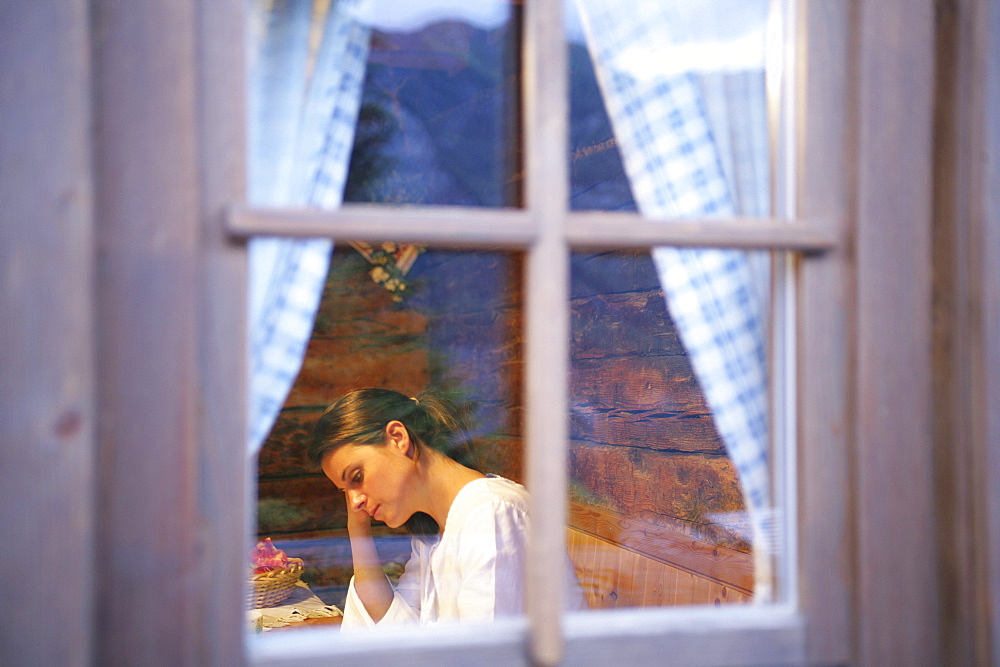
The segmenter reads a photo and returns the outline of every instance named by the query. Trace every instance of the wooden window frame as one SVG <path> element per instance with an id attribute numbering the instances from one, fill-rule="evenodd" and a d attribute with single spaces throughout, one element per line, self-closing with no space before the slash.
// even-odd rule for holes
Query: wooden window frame
<path id="1" fill-rule="evenodd" d="M 527 485 L 531 491 L 532 527 L 527 577 L 527 638 L 532 661 L 551 665 L 564 657 L 571 662 L 600 659 L 652 661 L 668 647 L 714 662 L 798 662 L 805 657 L 805 623 L 795 601 L 738 609 L 650 609 L 595 612 L 564 618 L 561 561 L 546 555 L 564 552 L 568 461 L 569 259 L 572 249 L 666 245 L 800 251 L 805 258 L 799 271 L 807 275 L 813 265 L 837 264 L 823 258 L 841 250 L 843 231 L 830 221 L 845 219 L 843 212 L 817 211 L 808 217 L 711 219 L 657 221 L 626 214 L 569 211 L 567 170 L 568 114 L 567 64 L 560 2 L 526 2 L 524 17 L 524 88 L 525 207 L 515 210 L 445 207 L 394 208 L 347 204 L 334 211 L 230 208 L 227 230 L 240 238 L 262 235 L 349 239 L 372 237 L 464 247 L 501 247 L 526 250 L 525 299 L 525 429 Z M 470 659 L 486 645 L 523 660 L 523 629 L 505 624 L 490 643 L 479 629 L 452 629 L 442 638 L 423 630 L 411 644 L 394 642 L 391 649 L 378 639 L 331 645 L 328 636 L 269 637 L 253 642 L 254 661 L 260 664 L 280 663 L 283 659 L 310 660 L 329 655 L 384 660 L 400 659 L 413 650 L 442 652 L 441 642 L 451 643 L 457 659 L 468 650 Z M 839 478 L 827 472 L 807 479 L 811 495 L 825 494 L 826 515 L 845 500 L 830 482 Z M 830 303 L 829 282 L 820 281 L 812 292 L 805 286 L 803 299 Z M 711 654 L 694 638 L 708 627 L 715 629 Z M 797 188 L 794 174 L 782 174 L 791 180 L 778 195 L 794 203 Z M 785 131 L 781 148 L 793 149 L 796 139 Z M 837 609 L 825 604 L 812 615 L 837 613 Z M 804 324 L 804 338 L 811 343 L 817 336 Z M 757 650 L 747 653 L 748 636 Z M 790 265 L 788 279 L 797 280 Z M 618 640 L 629 637 L 627 649 Z"/>
<path id="2" fill-rule="evenodd" d="M 246 250 L 241 236 L 268 231 L 252 222 L 259 212 L 229 209 L 244 198 L 243 0 L 178 0 L 168 3 L 67 0 L 5 5 L 0 44 L 18 51 L 0 65 L 32 85 L 3 88 L 0 130 L 0 165 L 18 187 L 1 188 L 3 263 L 43 305 L 22 306 L 15 291 L 2 292 L 3 303 L 33 329 L 23 336 L 17 326 L 0 330 L 5 355 L 22 363 L 2 366 L 4 464 L 0 470 L 0 512 L 11 527 L 4 539 L 29 547 L 41 589 L 12 568 L 5 568 L 3 654 L 24 664 L 246 664 L 284 664 L 364 650 L 366 658 L 453 660 L 488 649 L 496 661 L 528 662 L 526 636 L 543 659 L 560 648 L 542 635 L 553 621 L 498 623 L 488 637 L 452 638 L 429 646 L 424 633 L 403 634 L 388 647 L 303 629 L 283 654 L 277 644 L 248 650 L 241 601 L 252 470 L 245 453 L 244 346 Z M 674 243 L 795 248 L 805 253 L 799 263 L 798 604 L 792 608 L 594 613 L 566 624 L 566 662 L 588 661 L 770 663 L 935 663 L 942 654 L 996 657 L 1000 636 L 995 604 L 1000 598 L 1000 520 L 996 516 L 1000 421 L 995 412 L 1000 349 L 997 339 L 1000 262 L 998 169 L 976 157 L 981 149 L 1000 156 L 1000 8 L 979 0 L 936 3 L 960 19 L 951 40 L 962 78 L 939 121 L 960 139 L 954 153 L 932 144 L 935 2 L 810 0 L 800 16 L 801 147 L 797 218 L 811 225 L 748 221 L 735 230 L 716 220 L 657 230 L 635 223 L 628 244 Z M 934 498 L 930 400 L 931 184 L 942 185 L 938 223 L 962 243 L 945 268 L 964 271 L 953 308 L 970 343 L 944 361 L 972 379 L 971 388 L 945 388 L 960 412 L 962 394 L 974 401 L 969 440 L 942 446 L 944 477 L 973 476 L 967 491 L 946 497 L 938 518 L 963 519 L 957 537 L 972 543 L 973 569 L 937 570 L 935 541 L 953 537 L 929 524 Z M 943 640 L 940 622 L 988 607 L 963 639 Z M 535 215 L 554 219 L 532 193 L 516 247 L 536 242 Z M 563 476 L 559 449 L 531 462 L 532 475 Z M 930 165 L 943 151 L 965 179 L 943 182 Z M 560 146 L 561 121 L 530 114 L 528 119 Z M 560 26 L 548 13 L 529 24 L 550 37 Z M 565 167 L 535 157 L 529 170 L 553 175 Z M 349 233 L 348 217 L 379 214 L 347 208 L 336 217 Z M 528 53 L 529 70 L 561 66 Z M 314 233 L 293 220 L 281 232 Z M 533 595 L 532 618 L 548 608 Z M 947 592 L 953 576 L 961 584 L 958 598 Z M 949 546 L 943 568 L 957 557 Z M 941 613 L 942 600 L 960 608 Z"/>

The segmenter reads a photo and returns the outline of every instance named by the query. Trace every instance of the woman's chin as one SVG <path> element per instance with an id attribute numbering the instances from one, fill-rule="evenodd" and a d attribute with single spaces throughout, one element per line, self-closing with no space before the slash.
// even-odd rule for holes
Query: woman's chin
<path id="1" fill-rule="evenodd" d="M 380 517 L 380 521 L 382 521 L 388 528 L 395 529 L 404 526 L 407 522 L 413 515 L 408 516 L 402 519 L 401 520 L 398 516 L 384 517 Z"/>

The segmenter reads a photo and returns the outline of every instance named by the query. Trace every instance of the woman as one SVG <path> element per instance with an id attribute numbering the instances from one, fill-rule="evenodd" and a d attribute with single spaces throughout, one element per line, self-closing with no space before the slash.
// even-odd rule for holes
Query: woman
<path id="1" fill-rule="evenodd" d="M 345 492 L 354 569 L 345 605 L 343 628 L 368 627 L 387 622 L 483 621 L 523 612 L 523 572 L 529 521 L 526 490 L 517 483 L 492 475 L 484 475 L 445 453 L 469 454 L 470 444 L 453 412 L 442 402 L 426 394 L 414 399 L 386 389 L 361 389 L 347 394 L 326 409 L 316 426 L 310 457 L 336 486 Z M 405 524 L 412 534 L 410 558 L 395 590 L 384 575 L 372 535 L 372 518 L 394 528 Z M 582 606 L 582 596 L 567 558 L 571 608 Z"/>

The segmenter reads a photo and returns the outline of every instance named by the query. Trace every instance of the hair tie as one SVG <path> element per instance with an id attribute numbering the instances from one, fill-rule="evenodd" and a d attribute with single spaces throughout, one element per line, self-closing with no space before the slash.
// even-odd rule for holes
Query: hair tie
<path id="1" fill-rule="evenodd" d="M 415 404 L 420 405 L 419 400 L 415 397 L 410 397 L 410 401 L 411 399 Z"/>

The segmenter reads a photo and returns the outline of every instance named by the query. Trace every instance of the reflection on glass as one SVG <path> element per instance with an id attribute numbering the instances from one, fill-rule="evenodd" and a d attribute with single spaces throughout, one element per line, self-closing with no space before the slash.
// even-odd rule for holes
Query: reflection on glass
<path id="1" fill-rule="evenodd" d="M 520 9 L 506 0 L 480 0 L 476 2 L 387 0 L 294 0 L 278 3 L 256 0 L 252 14 L 250 112 L 250 201 L 255 204 L 335 208 L 343 201 L 508 207 L 520 204 Z"/>
<path id="2" fill-rule="evenodd" d="M 611 0 L 570 0 L 566 2 L 571 101 L 570 140 L 571 208 L 578 210 L 638 210 L 650 217 L 765 216 L 770 213 L 768 120 L 765 69 L 769 32 L 769 0 L 667 0 L 632 4 L 627 12 Z"/>
<path id="3" fill-rule="evenodd" d="M 758 387 L 728 367 L 733 350 L 724 348 L 714 336 L 726 325 L 684 337 L 672 318 L 654 259 L 646 250 L 574 255 L 572 263 L 572 340 L 569 546 L 588 604 L 591 609 L 696 604 L 716 605 L 749 601 L 756 594 L 754 521 L 771 516 L 766 465 L 768 458 L 766 381 L 748 370 Z M 727 378 L 704 366 L 697 369 L 691 348 L 714 355 Z M 720 397 L 719 384 L 731 380 L 729 400 L 713 402 L 704 389 L 705 379 L 714 384 L 716 398 Z M 747 329 L 738 354 L 753 356 L 755 330 Z"/>
<path id="4" fill-rule="evenodd" d="M 655 248 L 650 252 L 577 255 L 573 263 L 573 321 L 571 550 L 591 607 L 709 604 L 773 599 L 772 555 L 775 520 L 766 353 L 770 307 L 770 260 L 767 253 L 719 249 Z M 667 0 L 632 4 L 626 13 L 612 0 L 576 0 L 566 3 L 571 95 L 570 144 L 571 208 L 638 212 L 652 218 L 767 216 L 772 212 L 766 66 L 773 19 L 768 0 Z"/>
<path id="5" fill-rule="evenodd" d="M 517 16 L 508 2 L 369 2 L 358 20 L 372 27 L 357 130 L 345 201 L 507 207 L 520 204 L 519 48 Z"/>
<path id="6" fill-rule="evenodd" d="M 390 474 L 371 466 L 365 471 L 378 485 L 355 488 L 351 474 L 340 477 L 339 458 L 334 482 L 308 459 L 314 428 L 326 408 L 342 395 L 363 387 L 390 388 L 402 393 L 386 405 L 408 408 L 395 417 L 423 435 L 424 444 L 447 451 L 473 470 L 498 475 L 514 482 L 523 482 L 520 398 L 522 359 L 520 321 L 522 256 L 516 253 L 444 251 L 430 247 L 409 258 L 404 290 L 389 290 L 379 271 L 408 256 L 401 245 L 371 243 L 339 246 L 334 252 L 304 364 L 259 455 L 257 539 L 269 538 L 288 556 L 304 560 L 297 596 L 263 611 L 273 621 L 289 604 L 316 614 L 328 605 L 348 612 L 348 585 L 356 569 L 347 532 L 349 518 L 344 495 L 375 515 L 371 529 L 379 555 L 378 567 L 396 587 L 411 555 L 411 536 L 399 518 L 421 504 L 397 495 L 406 466 Z M 456 598 L 460 570 L 442 560 L 467 557 L 466 549 L 478 543 L 465 527 L 462 540 L 450 538 L 423 567 L 414 562 L 401 590 L 417 620 L 485 615 L 485 595 Z M 421 407 L 434 405 L 440 398 L 466 427 L 471 447 L 430 434 L 420 422 Z M 498 615 L 521 609 L 519 563 L 497 573 L 504 588 L 495 602 Z M 498 542 L 492 531 L 484 543 L 518 545 L 517 523 L 508 520 L 504 539 Z M 475 529 L 493 531 L 468 504 L 476 498 L 465 493 L 459 506 L 471 511 Z M 438 541 L 433 533 L 414 543 L 424 556 Z M 513 548 L 497 558 L 498 567 L 523 555 Z M 399 604 L 385 619 L 398 621 L 409 613 Z M 318 617 L 305 624 L 341 622 L 340 616 Z M 487 484 L 506 485 L 498 479 Z"/>

